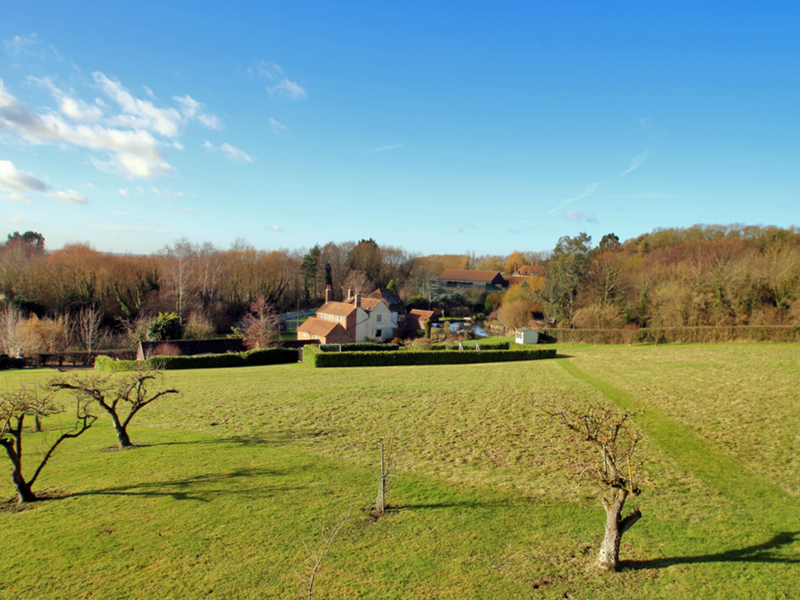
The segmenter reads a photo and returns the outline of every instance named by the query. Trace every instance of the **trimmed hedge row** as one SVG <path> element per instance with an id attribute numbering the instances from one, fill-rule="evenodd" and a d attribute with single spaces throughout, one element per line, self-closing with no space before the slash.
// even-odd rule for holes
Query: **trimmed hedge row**
<path id="1" fill-rule="evenodd" d="M 657 327 L 610 329 L 544 329 L 539 333 L 546 333 L 563 343 L 626 344 L 643 343 L 709 343 L 741 341 L 746 342 L 800 342 L 800 326 L 698 326 L 696 327 Z"/>
<path id="2" fill-rule="evenodd" d="M 27 364 L 27 360 L 23 358 L 18 358 L 12 357 L 5 355 L 0 355 L 0 370 L 13 369 L 19 369 L 24 368 Z"/>
<path id="3" fill-rule="evenodd" d="M 492 350 L 470 351 L 447 350 L 429 351 L 411 351 L 403 350 L 387 352 L 357 352 L 325 353 L 314 347 L 308 346 L 303 350 L 304 362 L 316 368 L 366 366 L 397 366 L 476 363 L 533 360 L 547 358 L 554 358 L 557 351 L 553 348 L 538 348 L 528 347 L 511 350 Z"/>
<path id="4" fill-rule="evenodd" d="M 294 363 L 298 361 L 298 349 L 276 347 L 272 348 L 250 350 L 245 352 L 196 356 L 154 356 L 142 361 L 115 360 L 106 356 L 99 356 L 95 362 L 95 369 L 110 372 L 131 371 L 143 368 L 167 370 L 215 368 L 222 368 Z"/>

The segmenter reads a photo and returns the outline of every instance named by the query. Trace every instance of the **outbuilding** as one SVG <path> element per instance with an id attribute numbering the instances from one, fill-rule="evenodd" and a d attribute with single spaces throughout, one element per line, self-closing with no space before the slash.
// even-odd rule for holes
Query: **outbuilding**
<path id="1" fill-rule="evenodd" d="M 515 342 L 518 344 L 523 344 L 527 345 L 532 344 L 538 344 L 538 331 L 530 328 L 519 328 L 515 330 Z"/>

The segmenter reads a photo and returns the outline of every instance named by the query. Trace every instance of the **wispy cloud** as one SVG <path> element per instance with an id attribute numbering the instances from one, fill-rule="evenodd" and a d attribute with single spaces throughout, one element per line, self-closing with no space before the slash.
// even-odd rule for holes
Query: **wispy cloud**
<path id="1" fill-rule="evenodd" d="M 78 205 L 83 205 L 88 203 L 88 198 L 84 195 L 72 189 L 68 189 L 66 192 L 60 191 L 56 191 L 45 194 L 49 197 L 71 204 Z"/>
<path id="2" fill-rule="evenodd" d="M 155 187 L 151 187 L 150 191 L 156 195 L 160 197 L 183 197 L 185 192 L 174 192 L 166 190 L 162 190 Z"/>
<path id="3" fill-rule="evenodd" d="M 575 201 L 586 197 L 594 193 L 601 186 L 621 178 L 642 166 L 647 158 L 656 152 L 656 150 L 650 149 L 633 157 L 630 166 L 618 176 L 602 181 L 596 182 L 589 184 L 581 194 L 567 199 L 563 201 L 557 206 L 546 213 L 551 214 L 566 207 L 568 205 Z"/>
<path id="4" fill-rule="evenodd" d="M 299 100 L 307 97 L 306 90 L 298 84 L 284 77 L 278 84 L 268 87 L 267 89 L 270 94 L 274 96 L 276 95 L 281 96 L 290 100 Z"/>
<path id="5" fill-rule="evenodd" d="M 20 36 L 15 36 L 9 40 L 5 40 L 3 44 L 5 53 L 15 61 L 21 58 L 35 59 L 40 61 L 50 59 L 61 60 L 61 57 L 57 50 L 52 46 L 41 43 L 37 38 L 36 33 Z"/>
<path id="6" fill-rule="evenodd" d="M 275 119 L 271 117 L 269 120 L 270 125 L 274 133 L 278 135 L 284 131 L 285 131 L 289 128 L 287 126 L 279 122 Z"/>
<path id="7" fill-rule="evenodd" d="M 246 164 L 252 163 L 255 159 L 246 153 L 246 152 L 227 143 L 223 143 L 218 147 L 207 140 L 200 146 L 210 152 L 221 151 L 230 161 Z"/>
<path id="8" fill-rule="evenodd" d="M 517 230 L 513 228 L 509 227 L 506 231 L 509 233 L 516 235 L 518 235 L 520 232 Z"/>
<path id="9" fill-rule="evenodd" d="M 296 82 L 289 79 L 285 76 L 283 68 L 271 61 L 260 61 L 254 66 L 247 70 L 252 73 L 278 83 L 266 87 L 269 94 L 273 96 L 279 96 L 291 100 L 299 100 L 307 97 L 306 90 Z"/>
<path id="10" fill-rule="evenodd" d="M 401 143 L 399 144 L 389 145 L 376 148 L 367 151 L 362 154 L 367 155 L 388 150 L 390 150 L 403 147 L 405 144 Z"/>
<path id="11" fill-rule="evenodd" d="M 276 225 L 274 225 L 269 229 L 275 232 L 284 232 L 285 230 Z"/>

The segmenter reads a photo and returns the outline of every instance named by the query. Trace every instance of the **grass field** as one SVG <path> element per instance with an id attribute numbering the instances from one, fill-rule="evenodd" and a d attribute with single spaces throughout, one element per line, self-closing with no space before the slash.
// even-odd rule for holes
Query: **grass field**
<path id="1" fill-rule="evenodd" d="M 109 453 L 116 439 L 105 416 L 85 436 L 60 448 L 33 489 L 50 492 L 53 498 L 20 511 L 0 511 L 5 544 L 0 555 L 0 598 L 297 598 L 304 553 L 301 537 L 310 542 L 323 523 L 353 512 L 322 565 L 313 598 L 429 599 L 542 598 L 800 598 L 800 346 L 779 344 L 635 346 L 559 346 L 559 359 L 518 363 L 383 368 L 313 369 L 301 364 L 222 370 L 168 372 L 168 383 L 184 392 L 145 409 L 129 429 L 137 450 Z M 640 422 L 653 486 L 635 500 L 645 516 L 622 540 L 623 570 L 604 575 L 592 569 L 605 515 L 591 488 L 576 488 L 568 475 L 573 440 L 543 413 L 562 404 L 578 405 L 594 400 L 647 409 Z M 380 441 L 395 438 L 399 474 L 388 500 L 394 509 L 374 524 L 362 510 L 374 502 Z M 0 373 L 0 387 L 49 378 L 51 371 Z M 14 495 L 9 478 L 0 480 L 0 497 Z M 46 435 L 31 434 L 29 456 Z"/>

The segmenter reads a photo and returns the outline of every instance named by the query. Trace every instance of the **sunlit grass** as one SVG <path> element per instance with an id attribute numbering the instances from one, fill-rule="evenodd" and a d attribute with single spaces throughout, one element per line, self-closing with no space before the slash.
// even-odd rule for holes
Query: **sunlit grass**
<path id="1" fill-rule="evenodd" d="M 22 511 L 0 513 L 5 539 L 0 598 L 295 598 L 299 585 L 292 569 L 302 568 L 302 538 L 310 540 L 324 519 L 337 519 L 353 503 L 353 514 L 322 568 L 315 598 L 790 598 L 800 596 L 800 516 L 795 465 L 800 418 L 796 403 L 800 347 L 785 345 L 662 346 L 656 347 L 559 346 L 562 360 L 521 363 L 382 368 L 314 369 L 296 365 L 167 373 L 168 383 L 184 392 L 144 410 L 129 429 L 137 450 L 107 453 L 116 440 L 106 417 L 80 440 L 64 445 L 35 486 L 57 497 Z M 605 400 L 607 395 L 621 404 L 649 406 L 643 425 L 653 483 L 637 501 L 645 516 L 623 539 L 624 572 L 602 575 L 591 568 L 605 517 L 590 488 L 575 488 L 568 476 L 572 439 L 544 414 L 552 406 Z M 398 483 L 388 496 L 393 510 L 374 525 L 361 510 L 374 502 L 379 442 L 395 437 L 400 467 Z M 49 372 L 0 373 L 0 386 L 47 378 Z M 13 496 L 10 480 L 0 479 L 0 496 Z"/>

